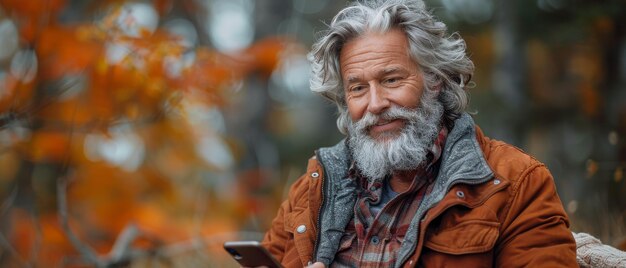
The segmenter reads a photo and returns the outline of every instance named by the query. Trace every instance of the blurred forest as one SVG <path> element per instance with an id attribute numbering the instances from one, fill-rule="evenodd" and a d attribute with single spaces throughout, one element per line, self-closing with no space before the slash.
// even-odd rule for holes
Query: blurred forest
<path id="1" fill-rule="evenodd" d="M 306 161 L 317 147 L 332 145 L 342 138 L 335 126 L 335 108 L 308 91 L 309 66 L 304 56 L 320 30 L 347 1 L 311 0 L 0 0 L 0 267 L 110 267 L 208 267 L 238 266 L 220 246 L 227 240 L 261 240 L 289 186 L 304 171 Z M 554 175 L 561 199 L 569 214 L 573 231 L 591 233 L 606 243 L 626 250 L 626 128 L 626 6 L 622 0 L 471 0 L 427 0 L 435 14 L 448 24 L 450 32 L 458 31 L 467 42 L 470 55 L 477 67 L 471 94 L 476 121 L 488 136 L 516 145 L 545 163 Z"/>

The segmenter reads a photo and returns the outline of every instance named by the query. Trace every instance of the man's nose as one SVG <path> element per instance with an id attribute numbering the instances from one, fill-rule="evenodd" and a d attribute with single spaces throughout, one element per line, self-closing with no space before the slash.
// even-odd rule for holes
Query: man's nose
<path id="1" fill-rule="evenodd" d="M 373 114 L 378 114 L 389 108 L 390 102 L 388 99 L 384 90 L 380 85 L 375 84 L 370 86 L 368 109 L 368 113 L 369 112 Z"/>

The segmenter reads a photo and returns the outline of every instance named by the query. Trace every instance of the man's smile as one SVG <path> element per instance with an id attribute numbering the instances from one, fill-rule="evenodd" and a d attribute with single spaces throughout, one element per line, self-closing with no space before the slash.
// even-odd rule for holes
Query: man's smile
<path id="1" fill-rule="evenodd" d="M 403 128 L 405 124 L 405 120 L 403 119 L 398 118 L 396 119 L 389 120 L 383 119 L 381 119 L 377 122 L 371 126 L 369 128 L 369 135 L 373 137 L 373 138 L 377 138 L 379 136 L 390 132 L 394 132 L 399 133 L 402 128 Z"/>

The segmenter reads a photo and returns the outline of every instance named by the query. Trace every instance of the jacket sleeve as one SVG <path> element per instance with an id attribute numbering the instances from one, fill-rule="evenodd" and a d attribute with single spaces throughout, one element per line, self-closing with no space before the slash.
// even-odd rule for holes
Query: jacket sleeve
<path id="1" fill-rule="evenodd" d="M 517 183 L 512 184 L 512 194 L 509 204 L 508 212 L 503 222 L 499 246 L 496 252 L 495 262 L 497 267 L 577 267 L 576 256 L 576 246 L 575 241 L 569 229 L 569 221 L 556 191 L 552 176 L 544 165 L 536 165 L 523 172 Z"/>
<path id="2" fill-rule="evenodd" d="M 287 215 L 291 213 L 299 196 L 302 196 L 302 192 L 308 188 L 307 181 L 307 176 L 303 174 L 290 188 L 288 198 L 281 205 L 276 216 L 273 220 L 270 228 L 266 233 L 262 242 L 262 244 L 278 261 L 282 263 L 286 253 L 288 244 L 293 244 L 293 233 L 288 232 L 285 227 Z"/>

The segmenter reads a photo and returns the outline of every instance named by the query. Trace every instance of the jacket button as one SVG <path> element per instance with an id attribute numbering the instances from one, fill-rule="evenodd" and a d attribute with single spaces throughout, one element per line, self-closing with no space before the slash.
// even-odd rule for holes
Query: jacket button
<path id="1" fill-rule="evenodd" d="M 494 185 L 498 185 L 502 182 L 498 179 L 495 179 L 493 182 Z"/>
<path id="2" fill-rule="evenodd" d="M 371 242 L 376 245 L 380 242 L 380 240 L 378 236 L 374 236 L 371 238 Z"/>
<path id="3" fill-rule="evenodd" d="M 297 232 L 301 234 L 305 232 L 307 228 L 306 227 L 305 225 L 299 225 L 296 229 Z"/>
<path id="4" fill-rule="evenodd" d="M 462 198 L 464 198 L 465 194 L 464 196 L 464 192 L 459 190 L 459 191 L 456 192 L 457 197 Z"/>
<path id="5" fill-rule="evenodd" d="M 316 178 L 320 177 L 319 176 L 319 173 L 317 172 L 313 172 L 312 174 L 311 172 L 311 177 Z"/>

